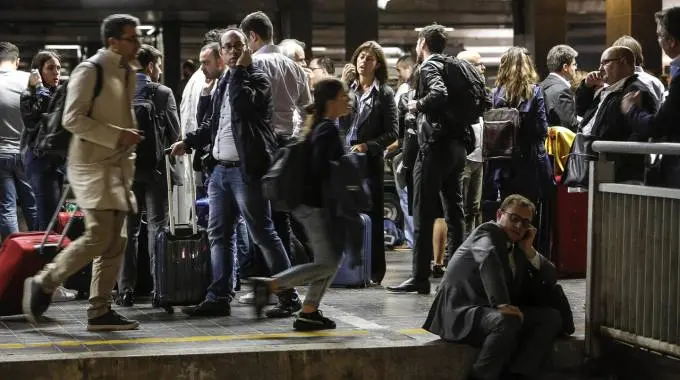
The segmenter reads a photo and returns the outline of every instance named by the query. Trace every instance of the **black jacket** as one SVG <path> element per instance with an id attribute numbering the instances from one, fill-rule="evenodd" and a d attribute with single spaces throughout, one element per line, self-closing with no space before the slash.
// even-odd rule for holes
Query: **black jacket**
<path id="1" fill-rule="evenodd" d="M 304 196 L 303 203 L 308 206 L 320 208 L 324 206 L 323 187 L 329 180 L 331 169 L 331 161 L 337 161 L 344 153 L 343 145 L 338 130 L 333 121 L 324 118 L 317 123 L 307 137 L 311 148 L 311 158 L 306 162 L 305 175 L 305 180 L 303 192 Z"/>
<path id="2" fill-rule="evenodd" d="M 626 116 L 627 119 L 632 128 L 634 133 L 645 135 L 649 135 L 653 138 L 669 142 L 680 142 L 680 128 L 677 127 L 680 120 L 680 75 L 676 75 L 671 82 L 669 91 L 664 103 L 656 114 L 648 109 L 633 107 Z M 680 158 L 676 156 L 664 156 L 662 165 L 663 181 L 665 186 L 676 188 L 680 188 Z"/>
<path id="3" fill-rule="evenodd" d="M 271 122 L 273 107 L 271 87 L 270 81 L 265 73 L 251 64 L 247 68 L 237 67 L 222 77 L 217 84 L 217 88 L 213 96 L 201 96 L 198 108 L 198 119 L 202 121 L 196 131 L 188 133 L 184 141 L 189 148 L 199 150 L 208 145 L 211 153 L 219 127 L 220 113 L 225 93 L 228 87 L 231 110 L 231 118 L 234 140 L 240 161 L 239 167 L 245 181 L 259 180 L 269 167 L 277 145 L 276 138 Z M 216 164 L 215 159 L 208 165 L 210 169 Z"/>
<path id="4" fill-rule="evenodd" d="M 43 115 L 48 112 L 49 105 L 56 91 L 56 88 L 51 89 L 46 87 L 41 87 L 33 89 L 25 89 L 21 95 L 20 102 L 20 107 L 24 128 L 22 132 L 20 143 L 21 151 L 25 154 L 27 150 L 34 150 L 35 146 L 38 130 L 44 121 Z M 66 85 L 62 82 L 61 86 Z"/>
<path id="5" fill-rule="evenodd" d="M 380 84 L 379 89 L 372 94 L 372 104 L 370 112 L 366 118 L 359 124 L 357 138 L 351 145 L 366 143 L 368 147 L 368 155 L 372 157 L 378 157 L 382 158 L 384 150 L 397 139 L 398 129 L 398 123 L 397 108 L 395 102 L 393 90 L 385 84 Z M 354 101 L 352 111 L 348 116 L 341 118 L 340 123 L 342 129 L 345 134 L 350 132 L 354 118 L 358 116 L 359 105 Z"/>
<path id="6" fill-rule="evenodd" d="M 574 95 L 571 87 L 564 83 L 564 81 L 554 75 L 548 75 L 540 85 L 544 92 L 546 113 L 547 119 L 550 126 L 561 126 L 567 128 L 576 133 L 579 124 L 576 113 Z"/>
<path id="7" fill-rule="evenodd" d="M 596 115 L 602 92 L 589 87 L 583 81 L 576 92 L 576 109 L 578 114 L 583 116 L 581 128 L 585 127 L 593 117 L 597 117 L 590 134 L 599 140 L 620 141 L 633 141 L 644 142 L 651 136 L 647 130 L 634 131 L 631 125 L 621 111 L 621 101 L 624 95 L 631 92 L 640 91 L 642 95 L 644 109 L 652 113 L 657 109 L 655 100 L 645 85 L 637 79 L 637 75 L 631 75 L 619 89 L 613 91 L 606 99 L 600 112 Z M 620 182 L 631 180 L 643 180 L 644 170 L 644 155 L 621 155 L 613 157 L 615 162 L 615 181 Z"/>
<path id="8" fill-rule="evenodd" d="M 418 139 L 421 147 L 434 143 L 453 136 L 457 129 L 462 134 L 463 129 L 461 126 L 455 127 L 453 116 L 447 113 L 448 91 L 443 77 L 445 58 L 441 55 L 436 54 L 420 65 L 415 97 L 417 101 L 416 107 L 418 112 L 425 115 L 424 120 L 420 115 L 418 119 L 419 127 Z"/>

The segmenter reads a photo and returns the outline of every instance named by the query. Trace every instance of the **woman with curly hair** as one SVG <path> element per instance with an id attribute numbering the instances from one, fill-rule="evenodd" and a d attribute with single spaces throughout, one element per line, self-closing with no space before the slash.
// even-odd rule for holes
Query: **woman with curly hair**
<path id="1" fill-rule="evenodd" d="M 512 47 L 502 55 L 495 87 L 492 93 L 493 108 L 515 108 L 520 111 L 521 123 L 517 137 L 518 152 L 510 159 L 489 160 L 486 167 L 482 200 L 485 221 L 495 219 L 495 213 L 498 207 L 497 200 L 504 199 L 511 194 L 520 194 L 538 205 L 550 200 L 554 191 L 553 170 L 544 146 L 548 131 L 543 90 L 537 85 L 538 79 L 534 64 L 526 49 L 521 47 Z M 547 241 L 541 241 L 548 235 L 539 231 L 538 245 L 547 249 Z M 540 207 L 536 218 L 541 218 Z M 543 207 L 545 213 L 548 207 Z"/>

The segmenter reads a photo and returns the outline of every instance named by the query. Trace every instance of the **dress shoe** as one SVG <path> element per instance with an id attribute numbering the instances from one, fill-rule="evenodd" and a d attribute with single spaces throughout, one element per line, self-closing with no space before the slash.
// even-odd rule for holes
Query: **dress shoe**
<path id="1" fill-rule="evenodd" d="M 125 307 L 131 307 L 134 305 L 135 301 L 135 296 L 134 292 L 130 291 L 127 291 L 117 297 L 116 302 L 117 305 Z"/>
<path id="2" fill-rule="evenodd" d="M 388 291 L 396 293 L 411 293 L 426 294 L 430 294 L 430 285 L 429 281 L 417 282 L 414 278 L 410 278 L 401 284 L 397 286 L 391 287 L 387 287 Z"/>
<path id="3" fill-rule="evenodd" d="M 432 277 L 435 278 L 441 278 L 443 277 L 445 272 L 444 267 L 443 265 L 438 265 L 434 264 L 432 268 Z"/>

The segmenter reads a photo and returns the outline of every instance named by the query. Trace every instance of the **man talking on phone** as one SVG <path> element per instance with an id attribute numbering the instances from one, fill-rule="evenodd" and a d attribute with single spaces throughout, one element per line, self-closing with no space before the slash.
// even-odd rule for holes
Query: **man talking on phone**
<path id="1" fill-rule="evenodd" d="M 255 244 L 260 248 L 271 273 L 279 273 L 291 267 L 283 245 L 275 230 L 271 217 L 270 204 L 262 195 L 261 177 L 268 169 L 277 144 L 275 132 L 271 122 L 273 111 L 271 82 L 265 72 L 253 65 L 252 57 L 245 34 L 239 29 L 232 28 L 225 31 L 221 38 L 221 57 L 228 68 L 219 78 L 212 96 L 208 94 L 202 96 L 199 103 L 199 118 L 202 122 L 197 130 L 186 134 L 185 139 L 172 145 L 171 155 L 183 155 L 188 148 L 195 149 L 210 146 L 211 158 L 208 170 L 211 174 L 208 189 L 209 210 L 208 227 L 213 283 L 208 287 L 205 299 L 198 305 L 186 307 L 183 312 L 191 316 L 228 316 L 231 312 L 231 302 L 235 295 L 233 284 L 233 272 L 234 266 L 232 240 L 237 216 L 242 215 Z M 279 303 L 289 305 L 300 300 L 294 288 L 278 294 Z M 294 309 L 279 310 L 275 317 L 287 317 L 302 307 Z"/>
<path id="2" fill-rule="evenodd" d="M 532 247 L 537 230 L 530 224 L 535 212 L 535 205 L 525 197 L 518 195 L 509 195 L 502 203 L 497 213 L 497 221 L 484 223 L 472 232 L 451 258 L 444 278 L 438 290 L 423 328 L 445 340 L 473 345 L 481 349 L 472 370 L 471 379 L 487 380 L 498 379 L 504 371 L 503 378 L 514 379 L 533 378 L 538 372 L 555 339 L 563 331 L 562 316 L 558 310 L 542 306 L 542 300 L 537 295 L 541 293 L 539 287 L 555 288 L 556 272 L 555 266 Z"/>

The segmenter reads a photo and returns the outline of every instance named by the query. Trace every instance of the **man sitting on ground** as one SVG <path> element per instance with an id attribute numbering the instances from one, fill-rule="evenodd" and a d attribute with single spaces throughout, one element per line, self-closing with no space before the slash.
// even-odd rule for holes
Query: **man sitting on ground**
<path id="1" fill-rule="evenodd" d="M 487 222 L 476 228 L 453 255 L 423 328 L 445 340 L 469 344 L 481 348 L 472 370 L 471 379 L 487 380 L 498 379 L 502 372 L 510 379 L 533 378 L 538 372 L 556 337 L 563 331 L 562 316 L 558 310 L 549 307 L 533 306 L 542 304 L 538 294 L 543 293 L 541 287 L 554 288 L 556 281 L 556 270 L 553 264 L 535 250 L 532 245 L 537 231 L 531 224 L 535 211 L 535 205 L 523 196 L 510 194 L 502 203 L 495 222 Z"/>

